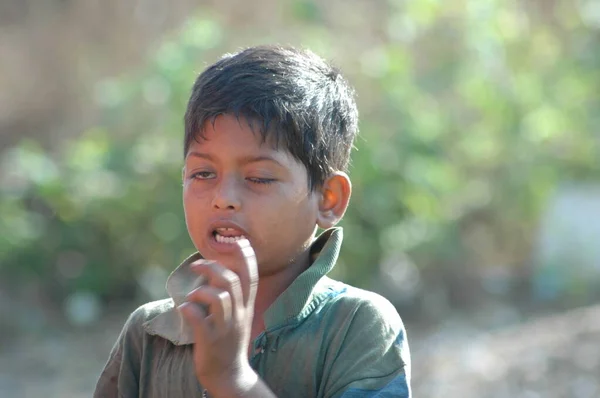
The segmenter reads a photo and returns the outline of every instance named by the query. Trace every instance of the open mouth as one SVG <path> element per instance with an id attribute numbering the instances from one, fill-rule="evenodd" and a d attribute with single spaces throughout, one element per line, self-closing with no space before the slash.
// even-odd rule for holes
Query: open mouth
<path id="1" fill-rule="evenodd" d="M 248 239 L 237 230 L 233 228 L 216 228 L 213 232 L 213 236 L 218 243 L 228 244 L 232 244 L 239 240 L 244 239 Z"/>

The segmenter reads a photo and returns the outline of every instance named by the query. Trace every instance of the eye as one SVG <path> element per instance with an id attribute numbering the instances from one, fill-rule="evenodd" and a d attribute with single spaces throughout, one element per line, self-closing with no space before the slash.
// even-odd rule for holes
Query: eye
<path id="1" fill-rule="evenodd" d="M 254 177 L 250 177 L 246 179 L 252 183 L 259 184 L 270 184 L 276 181 L 275 179 L 269 178 L 262 178 Z"/>
<path id="2" fill-rule="evenodd" d="M 215 178 L 216 174 L 214 172 L 206 171 L 200 171 L 194 173 L 189 177 L 192 179 L 201 180 L 205 180 Z"/>

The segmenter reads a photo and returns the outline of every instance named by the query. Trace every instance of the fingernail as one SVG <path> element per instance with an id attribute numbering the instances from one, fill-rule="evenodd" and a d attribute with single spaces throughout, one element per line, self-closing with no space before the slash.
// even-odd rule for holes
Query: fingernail
<path id="1" fill-rule="evenodd" d="M 197 260 L 190 264 L 190 267 L 196 268 L 201 266 L 211 264 L 216 262 L 212 260 L 200 259 L 202 260 Z"/>
<path id="2" fill-rule="evenodd" d="M 187 311 L 186 310 L 186 308 L 189 303 L 187 302 L 185 302 L 183 303 L 178 306 L 177 305 L 177 310 L 181 312 Z"/>
<path id="3" fill-rule="evenodd" d="M 250 246 L 250 244 L 249 240 L 245 239 L 241 239 L 236 241 L 240 247 L 245 248 Z"/>

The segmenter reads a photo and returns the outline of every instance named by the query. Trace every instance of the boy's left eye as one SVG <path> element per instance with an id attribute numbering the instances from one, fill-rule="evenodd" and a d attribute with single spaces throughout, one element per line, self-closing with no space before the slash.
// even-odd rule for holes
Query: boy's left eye
<path id="1" fill-rule="evenodd" d="M 260 184 L 269 184 L 274 182 L 275 180 L 276 179 L 267 178 L 249 177 L 248 176 L 247 180 L 253 183 Z"/>

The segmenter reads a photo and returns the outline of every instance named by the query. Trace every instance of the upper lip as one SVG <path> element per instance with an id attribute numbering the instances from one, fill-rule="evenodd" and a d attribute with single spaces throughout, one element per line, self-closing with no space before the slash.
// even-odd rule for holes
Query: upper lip
<path id="1" fill-rule="evenodd" d="M 234 229 L 239 232 L 247 238 L 249 237 L 247 232 L 238 224 L 232 221 L 228 220 L 214 220 L 216 221 L 212 221 L 209 225 L 209 234 L 211 234 L 212 235 L 217 228 L 230 228 Z"/>

